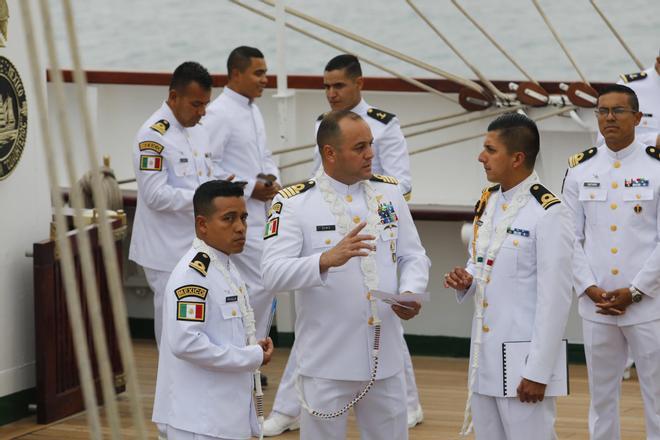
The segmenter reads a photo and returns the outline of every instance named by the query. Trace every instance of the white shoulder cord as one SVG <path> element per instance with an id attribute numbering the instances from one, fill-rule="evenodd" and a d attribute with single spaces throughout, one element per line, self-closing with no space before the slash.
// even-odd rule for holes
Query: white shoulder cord
<path id="1" fill-rule="evenodd" d="M 499 221 L 497 225 L 493 225 L 493 220 L 500 191 L 494 194 L 487 203 L 481 226 L 473 239 L 476 243 L 474 248 L 473 259 L 477 272 L 474 279 L 477 283 L 476 292 L 474 296 L 476 328 L 476 333 L 472 342 L 472 358 L 470 364 L 468 383 L 468 394 L 461 431 L 461 435 L 466 436 L 472 431 L 471 398 L 479 364 L 480 347 L 482 342 L 483 326 L 484 296 L 486 284 L 490 281 L 490 275 L 497 255 L 507 235 L 507 231 L 515 219 L 520 209 L 527 203 L 531 196 L 530 190 L 531 186 L 539 181 L 537 174 L 534 171 L 516 192 L 504 215 Z"/>
<path id="2" fill-rule="evenodd" d="M 297 373 L 295 385 L 301 405 L 308 413 L 319 418 L 328 419 L 337 417 L 345 413 L 364 397 L 374 385 L 378 369 L 380 344 L 381 322 L 378 313 L 376 299 L 370 292 L 378 288 L 379 279 L 375 257 L 375 251 L 370 251 L 367 257 L 360 257 L 360 264 L 363 276 L 363 281 L 369 291 L 367 297 L 370 302 L 371 316 L 367 324 L 374 327 L 374 339 L 372 355 L 372 369 L 370 379 L 365 388 L 339 410 L 332 412 L 325 412 L 313 409 L 306 401 L 302 388 L 302 380 L 299 373 Z M 347 212 L 345 203 L 336 193 L 332 187 L 327 176 L 321 168 L 315 177 L 325 201 L 336 219 L 337 231 L 344 237 L 350 230 L 350 218 Z M 366 195 L 368 212 L 367 223 L 361 233 L 378 236 L 377 225 L 381 222 L 378 214 L 377 195 L 375 190 L 369 181 L 361 181 Z"/>
<path id="3" fill-rule="evenodd" d="M 256 324 L 253 310 L 250 304 L 246 286 L 244 282 L 238 287 L 231 278 L 230 271 L 232 271 L 238 275 L 240 280 L 240 274 L 230 259 L 228 259 L 229 271 L 220 261 L 212 249 L 204 242 L 196 237 L 193 242 L 193 246 L 197 251 L 204 252 L 210 257 L 212 265 L 220 271 L 224 278 L 232 293 L 237 296 L 239 308 L 241 312 L 243 326 L 246 333 L 248 345 L 256 345 Z M 254 371 L 255 405 L 258 421 L 260 425 L 260 439 L 263 439 L 263 424 L 264 420 L 263 397 L 263 392 L 261 386 L 260 368 Z"/>

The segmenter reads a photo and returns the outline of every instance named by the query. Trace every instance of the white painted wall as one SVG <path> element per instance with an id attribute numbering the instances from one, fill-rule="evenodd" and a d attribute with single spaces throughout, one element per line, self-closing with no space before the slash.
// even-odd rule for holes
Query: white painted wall
<path id="1" fill-rule="evenodd" d="M 10 60 L 18 70 L 27 94 L 28 106 L 28 132 L 27 143 L 20 160 L 12 174 L 0 182 L 0 205 L 2 209 L 2 218 L 0 256 L 0 349 L 0 397 L 35 386 L 33 278 L 32 259 L 24 255 L 32 250 L 32 243 L 48 238 L 50 215 L 50 198 L 41 146 L 42 142 L 35 98 L 35 87 L 45 87 L 45 74 L 43 83 L 33 84 L 24 37 L 25 33 L 17 0 L 8 0 L 10 14 L 7 46 L 0 49 L 0 54 Z M 40 26 L 30 30 L 40 41 L 43 37 Z M 34 11 L 37 2 L 30 0 L 19 1 L 32 1 Z"/>
<path id="2" fill-rule="evenodd" d="M 406 329 L 410 334 L 426 335 L 469 336 L 472 304 L 457 305 L 451 292 L 442 287 L 442 275 L 454 266 L 465 264 L 466 248 L 460 241 L 459 231 L 461 226 L 460 222 L 418 222 L 419 232 L 433 264 L 430 290 L 433 299 L 424 309 L 422 316 L 406 324 Z M 96 132 L 101 153 L 110 155 L 118 179 L 132 178 L 131 149 L 136 131 L 147 117 L 160 105 L 167 95 L 167 86 L 150 86 L 95 84 L 89 86 L 97 106 Z M 483 139 L 479 138 L 414 156 L 411 160 L 413 177 L 413 203 L 457 204 L 472 207 L 486 183 L 481 165 L 476 161 Z M 537 170 L 548 187 L 556 193 L 560 192 L 568 156 L 590 147 L 592 134 L 585 131 L 567 117 L 554 117 L 540 122 L 542 149 L 537 165 Z M 398 114 L 402 124 L 463 111 L 456 105 L 428 93 L 376 92 L 365 91 L 363 96 L 371 105 Z M 310 144 L 314 139 L 314 123 L 317 117 L 328 109 L 322 90 L 296 90 L 292 105 L 295 116 L 291 128 L 291 145 Z M 419 136 L 408 138 L 410 151 L 484 132 L 491 118 Z M 271 149 L 277 150 L 279 143 L 277 103 L 271 88 L 257 102 L 264 116 Z M 130 317 L 153 317 L 151 295 L 132 287 L 126 290 Z M 289 295 L 280 295 L 277 325 L 281 331 L 292 331 L 294 315 L 293 304 Z M 310 177 L 311 163 L 283 171 L 283 182 L 294 182 Z M 575 312 L 571 318 L 567 334 L 572 343 L 582 341 L 579 320 Z M 305 151 L 278 156 L 281 165 L 311 157 L 312 148 Z M 81 175 L 86 168 L 86 157 L 83 151 L 82 135 L 75 138 L 80 152 L 77 156 Z M 594 127 L 593 114 L 590 110 L 579 110 L 580 115 Z M 530 117 L 542 115 L 555 109 L 541 108 L 528 111 Z M 426 125 L 404 130 L 408 132 L 430 127 Z M 212 96 L 217 97 L 221 89 L 215 89 Z M 128 184 L 125 188 L 135 188 L 135 184 Z"/>

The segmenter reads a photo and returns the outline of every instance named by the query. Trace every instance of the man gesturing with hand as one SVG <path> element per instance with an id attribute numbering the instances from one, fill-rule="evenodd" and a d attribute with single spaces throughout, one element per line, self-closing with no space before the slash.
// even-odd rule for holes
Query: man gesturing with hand
<path id="1" fill-rule="evenodd" d="M 274 199 L 265 233 L 265 247 L 262 265 L 264 285 L 272 291 L 295 290 L 297 315 L 295 327 L 300 395 L 303 409 L 300 422 L 301 439 L 342 440 L 346 438 L 347 410 L 353 406 L 362 438 L 401 440 L 408 438 L 405 382 L 403 376 L 403 348 L 400 319 L 410 319 L 419 313 L 420 305 L 413 301 L 390 307 L 370 294 L 375 290 L 397 293 L 422 293 L 426 291 L 430 263 L 422 246 L 408 207 L 393 178 L 373 175 L 371 169 L 373 139 L 368 125 L 357 115 L 349 111 L 333 111 L 324 116 L 316 136 L 323 160 L 323 169 L 310 181 L 283 189 Z"/>

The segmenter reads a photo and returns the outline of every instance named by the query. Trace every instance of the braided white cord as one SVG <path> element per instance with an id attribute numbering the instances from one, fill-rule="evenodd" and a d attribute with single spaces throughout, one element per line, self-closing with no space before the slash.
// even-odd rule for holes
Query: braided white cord
<path id="1" fill-rule="evenodd" d="M 326 419 L 338 417 L 345 413 L 362 399 L 370 390 L 375 382 L 378 370 L 381 328 L 381 321 L 378 314 L 376 299 L 370 292 L 378 288 L 379 280 L 375 256 L 375 251 L 371 251 L 367 256 L 360 259 L 360 265 L 363 276 L 363 281 L 369 292 L 367 297 L 370 302 L 371 316 L 369 320 L 369 325 L 374 327 L 374 340 L 372 354 L 372 369 L 370 378 L 365 388 L 339 410 L 332 412 L 325 412 L 313 409 L 307 402 L 302 389 L 302 379 L 299 373 L 296 373 L 295 385 L 302 408 L 315 417 Z M 337 226 L 337 232 L 344 236 L 350 231 L 350 219 L 347 213 L 345 202 L 338 196 L 332 187 L 328 177 L 320 168 L 314 178 L 318 183 L 324 199 L 335 217 Z M 366 225 L 362 231 L 365 234 L 377 236 L 378 232 L 377 225 L 381 222 L 378 213 L 378 196 L 370 181 L 361 181 L 366 195 L 368 212 L 366 220 Z"/>
<path id="2" fill-rule="evenodd" d="M 213 265 L 220 271 L 224 278 L 232 293 L 237 296 L 239 308 L 242 316 L 242 321 L 246 334 L 248 345 L 256 345 L 256 323 L 253 309 L 250 303 L 246 285 L 243 281 L 240 287 L 235 284 L 231 276 L 230 271 L 238 275 L 238 279 L 241 279 L 240 274 L 232 262 L 228 258 L 229 271 L 217 257 L 214 251 L 204 242 L 196 237 L 193 242 L 193 246 L 197 251 L 204 252 L 209 256 Z M 255 403 L 255 407 L 258 421 L 260 425 L 260 439 L 263 439 L 263 424 L 264 420 L 263 395 L 260 372 L 259 367 L 254 371 Z"/>
<path id="3" fill-rule="evenodd" d="M 471 409 L 471 399 L 479 365 L 479 359 L 483 333 L 484 296 L 486 285 L 489 281 L 495 259 L 507 235 L 507 231 L 515 219 L 520 209 L 525 206 L 531 196 L 530 189 L 532 185 L 539 182 L 538 175 L 534 171 L 524 182 L 516 192 L 504 215 L 496 226 L 492 224 L 498 199 L 501 192 L 495 193 L 488 202 L 482 220 L 482 225 L 478 231 L 478 235 L 473 238 L 476 242 L 476 253 L 472 258 L 477 269 L 477 273 L 474 279 L 477 283 L 474 299 L 475 305 L 475 335 L 472 341 L 472 353 L 468 381 L 468 395 L 464 412 L 464 419 L 460 434 L 466 436 L 470 433 L 473 427 Z"/>

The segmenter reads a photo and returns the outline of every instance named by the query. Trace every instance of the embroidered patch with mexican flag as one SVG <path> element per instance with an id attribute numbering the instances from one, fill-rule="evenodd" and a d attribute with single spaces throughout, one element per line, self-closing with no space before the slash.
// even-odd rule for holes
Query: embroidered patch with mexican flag
<path id="1" fill-rule="evenodd" d="M 156 155 L 140 155 L 140 170 L 149 171 L 162 171 L 162 156 Z"/>
<path id="2" fill-rule="evenodd" d="M 264 239 L 267 239 L 277 235 L 278 234 L 279 222 L 280 217 L 273 217 L 266 225 L 264 236 Z"/>
<path id="3" fill-rule="evenodd" d="M 204 322 L 205 318 L 205 303 L 197 302 L 177 301 L 177 320 L 190 321 L 195 321 Z"/>

